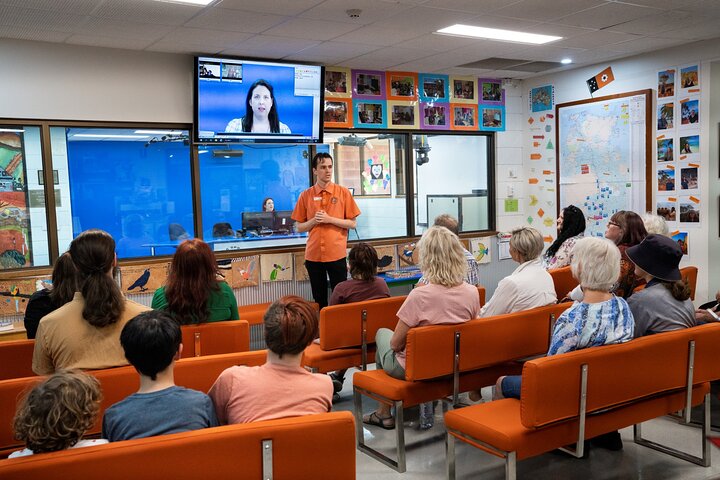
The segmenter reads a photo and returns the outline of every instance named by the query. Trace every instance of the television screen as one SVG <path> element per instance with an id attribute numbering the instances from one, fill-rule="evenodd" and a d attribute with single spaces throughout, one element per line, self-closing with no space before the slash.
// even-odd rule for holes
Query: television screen
<path id="1" fill-rule="evenodd" d="M 317 143 L 322 141 L 323 88 L 323 66 L 213 57 L 195 57 L 195 143 L 238 143 L 242 142 Z"/>
<path id="2" fill-rule="evenodd" d="M 259 231 L 264 230 L 272 230 L 274 225 L 274 212 L 242 212 L 242 227 L 245 231 L 249 230 Z"/>
<path id="3" fill-rule="evenodd" d="M 275 216 L 273 229 L 276 231 L 286 231 L 290 232 L 293 230 L 293 226 L 294 222 L 291 217 L 293 211 L 289 210 L 283 210 L 279 211 L 274 211 Z"/>

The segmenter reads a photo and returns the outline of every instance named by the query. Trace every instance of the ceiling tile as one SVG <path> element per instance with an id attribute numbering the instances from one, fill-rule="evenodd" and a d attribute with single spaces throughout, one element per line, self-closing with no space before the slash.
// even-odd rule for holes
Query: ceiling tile
<path id="1" fill-rule="evenodd" d="M 0 25 L 29 28 L 35 30 L 48 30 L 60 32 L 73 32 L 86 22 L 86 17 L 81 15 L 67 14 L 44 10 L 29 9 L 17 7 L 5 6 L 0 5 Z"/>
<path id="2" fill-rule="evenodd" d="M 422 6 L 454 10 L 478 14 L 492 12 L 512 4 L 517 3 L 522 0 L 429 0 Z"/>
<path id="3" fill-rule="evenodd" d="M 492 12 L 497 15 L 524 19 L 533 20 L 546 21 L 565 16 L 571 13 L 578 12 L 590 8 L 605 4 L 606 0 L 555 0 L 551 1 L 543 0 L 523 0 Z"/>
<path id="4" fill-rule="evenodd" d="M 626 33 L 607 30 L 600 30 L 577 36 L 571 38 L 566 40 L 561 40 L 557 42 L 553 42 L 551 46 L 558 47 L 565 47 L 586 49 L 590 49 L 605 45 L 617 43 L 625 41 L 640 39 L 644 35 L 637 35 Z"/>
<path id="5" fill-rule="evenodd" d="M 616 51 L 625 52 L 626 54 L 633 53 L 637 53 L 659 49 L 681 44 L 684 40 L 674 39 L 667 39 L 647 36 L 640 39 L 627 42 L 617 43 L 612 45 L 611 48 Z"/>
<path id="6" fill-rule="evenodd" d="M 295 54 L 288 57 L 288 59 L 323 63 L 327 65 L 334 65 L 340 62 L 348 60 L 355 57 L 369 53 L 378 49 L 378 46 L 335 42 L 325 42 L 318 45 L 307 48 Z"/>
<path id="7" fill-rule="evenodd" d="M 28 28 L 0 25 L 0 38 L 9 38 L 27 40 L 61 43 L 72 34 L 68 32 L 58 32 L 50 30 Z"/>
<path id="8" fill-rule="evenodd" d="M 218 47 L 228 47 L 233 46 L 253 36 L 253 34 L 248 33 L 232 32 L 221 30 L 184 27 L 179 27 L 174 30 L 163 37 L 161 42 L 174 42 L 191 45 L 200 45 Z"/>
<path id="9" fill-rule="evenodd" d="M 525 20 L 495 15 L 481 15 L 479 16 L 465 19 L 459 23 L 483 27 L 521 31 L 525 31 L 535 26 L 539 25 L 539 21 Z"/>
<path id="10" fill-rule="evenodd" d="M 468 15 L 466 13 L 447 10 L 434 9 L 421 6 L 420 7 L 408 8 L 393 16 L 384 18 L 375 23 L 374 25 L 381 25 L 390 28 L 394 28 L 399 24 L 409 26 L 416 31 L 418 36 L 424 33 L 430 33 L 442 28 L 458 23 L 462 23 L 468 19 Z"/>
<path id="11" fill-rule="evenodd" d="M 323 0 L 275 0 L 271 1 L 265 0 L 222 0 L 219 6 L 224 9 L 236 9 L 254 12 L 276 14 L 281 11 L 284 15 L 295 16 L 319 4 L 323 3 Z"/>
<path id="12" fill-rule="evenodd" d="M 153 43 L 152 40 L 136 38 L 125 38 L 109 37 L 94 35 L 73 35 L 64 42 L 70 44 L 99 47 L 125 49 L 136 50 L 141 50 Z"/>
<path id="13" fill-rule="evenodd" d="M 664 31 L 657 34 L 663 38 L 671 38 L 688 41 L 692 41 L 705 39 L 716 38 L 718 37 L 718 23 L 715 19 L 710 21 L 700 22 L 694 25 L 683 28 L 668 31 Z"/>
<path id="14" fill-rule="evenodd" d="M 401 12 L 406 11 L 409 7 L 392 2 L 387 2 L 380 0 L 353 0 L 351 3 L 346 0 L 328 0 L 323 2 L 315 7 L 301 13 L 298 17 L 334 22 L 332 21 L 351 22 L 357 25 L 368 25 Z M 350 18 L 346 12 L 349 9 L 360 9 L 362 14 L 357 18 Z"/>
<path id="15" fill-rule="evenodd" d="M 294 18 L 269 29 L 263 32 L 264 34 L 315 40 L 328 40 L 352 31 L 360 27 L 360 25 L 340 22 L 329 22 L 318 20 L 302 18 Z"/>
<path id="16" fill-rule="evenodd" d="M 477 40 L 470 38 L 429 33 L 413 39 L 398 43 L 397 46 L 403 48 L 416 48 L 428 50 L 432 52 L 442 52 L 472 45 Z"/>
<path id="17" fill-rule="evenodd" d="M 163 25 L 156 25 L 104 18 L 88 17 L 87 22 L 75 31 L 77 34 L 86 35 L 96 35 L 109 37 L 135 39 L 158 40 L 172 31 L 174 27 Z"/>
<path id="18" fill-rule="evenodd" d="M 263 35 L 256 35 L 241 42 L 237 45 L 223 50 L 223 53 L 234 55 L 250 56 L 266 58 L 281 58 L 295 54 L 305 49 L 319 44 L 321 42 L 315 41 Z"/>
<path id="19" fill-rule="evenodd" d="M 145 50 L 155 52 L 172 53 L 193 55 L 210 55 L 220 53 L 225 48 L 203 44 L 195 44 L 161 40 L 147 47 Z"/>
<path id="20" fill-rule="evenodd" d="M 374 25 L 362 27 L 347 34 L 336 37 L 333 41 L 339 41 L 345 43 L 352 43 L 356 42 L 369 45 L 386 46 L 391 46 L 410 39 L 415 38 L 421 34 L 411 27 L 407 26 L 394 28 L 389 28 Z"/>
<path id="21" fill-rule="evenodd" d="M 624 4 L 647 6 L 663 9 L 680 9 L 703 4 L 702 0 L 608 0 L 615 3 Z"/>
<path id="22" fill-rule="evenodd" d="M 98 0 L 0 0 L 0 5 L 15 6 L 40 10 L 47 10 L 56 12 L 69 13 L 84 15 L 90 15 L 98 5 Z"/>
<path id="23" fill-rule="evenodd" d="M 660 13 L 660 10 L 647 7 L 629 5 L 613 3 L 606 3 L 606 4 L 569 15 L 553 21 L 553 23 L 590 28 L 603 29 L 632 20 L 655 14 Z"/>
<path id="24" fill-rule="evenodd" d="M 202 11 L 202 7 L 163 2 L 142 0 L 104 0 L 93 13 L 94 16 L 161 25 L 181 25 L 187 21 L 199 12 Z"/>
<path id="25" fill-rule="evenodd" d="M 681 11 L 668 11 L 615 25 L 609 29 L 613 31 L 632 33 L 644 35 L 657 35 L 661 36 L 666 31 L 675 30 L 681 28 L 694 26 L 698 23 L 707 20 L 699 15 Z"/>
<path id="26" fill-rule="evenodd" d="M 185 26 L 234 31 L 238 32 L 259 33 L 264 31 L 287 20 L 289 17 L 259 13 L 255 13 L 244 11 L 218 8 L 205 11 L 186 23 Z"/>
<path id="27" fill-rule="evenodd" d="M 596 29 L 592 29 L 547 23 L 543 23 L 530 27 L 524 31 L 531 33 L 535 33 L 563 37 L 563 39 L 573 38 L 574 37 L 596 31 Z"/>

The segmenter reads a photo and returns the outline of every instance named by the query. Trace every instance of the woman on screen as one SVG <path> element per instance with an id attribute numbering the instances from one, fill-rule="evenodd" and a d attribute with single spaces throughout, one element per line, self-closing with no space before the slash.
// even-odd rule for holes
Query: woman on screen
<path id="1" fill-rule="evenodd" d="M 273 133 L 290 134 L 291 130 L 287 125 L 279 121 L 272 84 L 260 78 L 250 86 L 246 99 L 246 113 L 244 117 L 231 120 L 226 127 L 225 132 L 232 133 L 238 132 L 267 133 Z"/>
<path id="2" fill-rule="evenodd" d="M 274 206 L 274 202 L 273 198 L 269 197 L 267 197 L 263 200 L 262 207 L 262 211 L 265 212 L 272 212 L 275 210 Z"/>

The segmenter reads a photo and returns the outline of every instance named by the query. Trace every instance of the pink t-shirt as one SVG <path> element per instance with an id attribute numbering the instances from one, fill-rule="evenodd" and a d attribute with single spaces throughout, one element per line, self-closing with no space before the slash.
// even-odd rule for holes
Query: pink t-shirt
<path id="1" fill-rule="evenodd" d="M 425 286 L 413 289 L 397 313 L 399 319 L 411 328 L 430 325 L 450 324 L 463 323 L 478 317 L 480 310 L 479 294 L 477 288 L 466 283 L 453 287 L 447 287 L 435 284 L 429 284 Z M 396 357 L 399 364 L 405 367 L 405 348 L 400 352 L 396 353 Z"/>
<path id="2" fill-rule="evenodd" d="M 222 372 L 208 393 L 214 403 L 219 424 L 234 424 L 328 412 L 332 405 L 333 385 L 329 376 L 309 373 L 305 368 L 266 363 L 258 367 L 237 366 L 231 367 Z"/>

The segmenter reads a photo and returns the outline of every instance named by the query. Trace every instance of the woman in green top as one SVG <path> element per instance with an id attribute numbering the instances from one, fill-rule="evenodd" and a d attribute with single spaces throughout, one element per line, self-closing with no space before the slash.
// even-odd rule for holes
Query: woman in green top
<path id="1" fill-rule="evenodd" d="M 198 239 L 189 239 L 179 245 L 173 257 L 166 285 L 155 292 L 151 305 L 153 309 L 167 310 L 182 324 L 192 324 L 239 319 L 237 303 L 233 291 L 227 283 L 217 280 L 216 259 L 208 244 Z"/>

